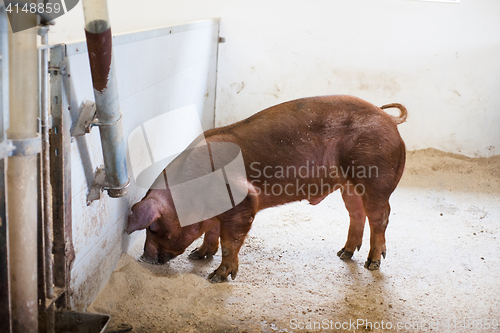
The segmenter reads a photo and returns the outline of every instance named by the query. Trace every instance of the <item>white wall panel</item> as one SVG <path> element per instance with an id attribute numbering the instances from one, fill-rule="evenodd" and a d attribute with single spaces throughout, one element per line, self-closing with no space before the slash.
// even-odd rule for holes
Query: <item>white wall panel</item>
<path id="1" fill-rule="evenodd" d="M 123 125 L 126 147 L 130 132 L 148 120 L 167 112 L 191 105 L 195 105 L 204 131 L 213 127 L 214 118 L 218 39 L 219 24 L 217 20 L 207 20 L 188 24 L 113 37 L 113 49 L 119 90 L 120 104 L 123 115 Z M 72 271 L 73 309 L 83 310 L 96 296 L 107 280 L 121 253 L 138 237 L 135 233 L 131 238 L 123 232 L 131 205 L 143 197 L 147 189 L 136 186 L 130 168 L 130 157 L 127 158 L 131 183 L 128 196 L 114 200 L 103 193 L 101 200 L 92 202 L 88 207 L 86 202 L 87 192 L 93 179 L 96 168 L 103 164 L 102 153 L 98 128 L 94 128 L 90 134 L 72 139 L 71 154 L 73 242 L 76 256 Z M 73 122 L 77 119 L 80 105 L 87 100 L 94 100 L 86 44 L 82 42 L 67 44 L 69 78 L 65 87 L 69 95 Z"/>
<path id="2" fill-rule="evenodd" d="M 431 147 L 472 156 L 488 156 L 500 154 L 500 56 L 500 0 L 463 0 L 459 4 L 422 1 L 394 0 L 324 0 L 304 1 L 294 0 L 256 1 L 202 0 L 177 1 L 147 0 L 138 10 L 136 0 L 109 0 L 110 18 L 116 32 L 131 31 L 209 17 L 221 17 L 221 36 L 227 37 L 227 43 L 221 44 L 217 93 L 217 125 L 223 125 L 245 118 L 262 109 L 286 100 L 306 96 L 328 94 L 353 94 L 379 105 L 394 102 L 404 103 L 409 109 L 409 121 L 399 127 L 410 150 Z M 57 20 L 57 24 L 51 30 L 50 40 L 64 40 L 83 39 L 83 15 L 79 6 Z"/>

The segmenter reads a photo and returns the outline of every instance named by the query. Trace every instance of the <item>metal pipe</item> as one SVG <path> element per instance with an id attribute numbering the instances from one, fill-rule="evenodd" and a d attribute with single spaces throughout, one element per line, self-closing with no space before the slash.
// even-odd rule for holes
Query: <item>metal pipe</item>
<path id="1" fill-rule="evenodd" d="M 0 66 L 0 79 L 3 79 L 0 83 L 0 109 L 4 111 L 0 115 L 0 143 L 5 143 L 6 137 L 6 133 L 4 132 L 8 129 L 9 117 L 8 112 L 9 106 L 8 89 L 8 85 L 4 79 L 8 79 L 9 74 L 8 69 L 9 69 L 8 58 L 8 18 L 6 12 L 5 7 L 0 5 Z M 0 159 L 4 157 L 3 155 L 0 155 Z"/>
<path id="2" fill-rule="evenodd" d="M 110 197 L 120 197 L 126 195 L 129 179 L 126 164 L 126 156 L 121 119 L 122 115 L 120 110 L 117 83 L 112 52 L 112 37 L 106 0 L 82 0 L 85 19 L 85 28 L 96 106 L 97 123 L 99 127 L 106 175 L 106 188 Z"/>
<path id="3" fill-rule="evenodd" d="M 3 147 L 7 144 L 6 130 L 9 126 L 8 112 L 9 108 L 8 85 L 8 71 L 9 67 L 8 62 L 8 20 L 4 5 L 0 7 L 0 223 L 0 320 L 0 332 L 12 333 L 10 284 L 9 252 L 8 233 L 7 212 L 6 208 L 7 200 L 6 173 L 7 163 L 7 155 Z"/>
<path id="4" fill-rule="evenodd" d="M 8 158 L 7 179 L 8 205 L 7 205 L 9 229 L 11 293 L 12 301 L 12 316 L 13 332 L 38 332 L 37 257 L 37 154 L 23 155 L 16 154 Z M 12 27 L 12 20 L 21 20 L 34 27 L 14 34 L 9 28 L 9 74 L 10 127 L 7 133 L 8 139 L 19 142 L 36 138 L 37 134 L 38 92 L 37 81 L 37 34 L 36 30 L 37 16 L 33 15 L 14 15 L 10 18 Z"/>
<path id="5" fill-rule="evenodd" d="M 51 299 L 54 297 L 53 288 L 53 262 L 52 245 L 53 239 L 52 234 L 53 230 L 52 215 L 52 191 L 50 175 L 50 157 L 49 130 L 51 125 L 49 113 L 50 113 L 50 104 L 48 75 L 49 65 L 49 48 L 43 48 L 40 52 L 41 71 L 40 94 L 42 149 L 42 178 L 43 206 L 44 258 L 45 290 L 47 298 Z M 44 46 L 48 45 L 48 26 L 41 26 L 37 29 L 41 37 L 41 42 Z"/>

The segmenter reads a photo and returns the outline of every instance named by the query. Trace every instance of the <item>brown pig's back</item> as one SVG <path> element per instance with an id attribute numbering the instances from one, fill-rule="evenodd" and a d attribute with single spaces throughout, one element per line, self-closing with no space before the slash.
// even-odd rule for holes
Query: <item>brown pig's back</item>
<path id="1" fill-rule="evenodd" d="M 265 181 L 284 184 L 297 180 L 289 177 L 279 178 L 270 178 L 261 173 L 259 178 L 256 169 L 262 170 L 266 167 L 273 172 L 280 168 L 299 168 L 305 165 L 309 167 L 346 168 L 350 165 L 364 166 L 376 166 L 382 170 L 399 168 L 401 157 L 404 164 L 404 145 L 393 119 L 380 108 L 356 97 L 339 95 L 305 98 L 287 102 L 271 107 L 237 123 L 205 132 L 205 137 L 208 142 L 233 142 L 241 148 L 248 178 L 257 179 L 256 184 L 261 184 Z M 390 180 L 386 190 L 390 195 L 399 180 L 400 175 Z M 342 177 L 324 180 L 334 184 L 343 184 L 348 177 Z M 307 183 L 320 181 L 320 179 L 303 179 L 299 177 L 298 181 Z M 271 205 L 281 204 L 280 198 L 269 198 Z M 293 200 L 306 199 L 303 197 L 297 197 Z"/>

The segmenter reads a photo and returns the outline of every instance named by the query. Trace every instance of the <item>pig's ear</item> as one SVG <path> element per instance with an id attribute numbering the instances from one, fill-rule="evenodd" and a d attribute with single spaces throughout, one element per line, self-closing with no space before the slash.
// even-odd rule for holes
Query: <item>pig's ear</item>
<path id="1" fill-rule="evenodd" d="M 157 208 L 157 204 L 155 200 L 150 199 L 146 199 L 134 205 L 130 214 L 128 218 L 127 228 L 126 230 L 128 234 L 130 234 L 135 231 L 145 229 L 154 222 L 161 216 L 159 209 Z"/>

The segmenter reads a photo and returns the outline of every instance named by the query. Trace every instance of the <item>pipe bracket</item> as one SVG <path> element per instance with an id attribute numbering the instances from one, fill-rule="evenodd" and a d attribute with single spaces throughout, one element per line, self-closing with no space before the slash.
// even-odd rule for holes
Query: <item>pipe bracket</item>
<path id="1" fill-rule="evenodd" d="M 49 66 L 49 72 L 50 74 L 55 76 L 59 74 L 62 75 L 66 75 L 67 73 L 67 67 L 66 62 L 62 61 L 60 61 L 59 66 Z"/>
<path id="2" fill-rule="evenodd" d="M 109 196 L 113 198 L 117 198 L 126 196 L 128 192 L 128 188 L 130 184 L 130 178 L 128 178 L 127 182 L 119 186 L 104 186 L 103 189 L 107 191 Z"/>
<path id="3" fill-rule="evenodd" d="M 9 154 L 8 156 L 27 156 L 39 154 L 41 151 L 41 137 L 38 133 L 35 138 L 28 139 L 14 140 L 8 140 L 14 148 Z"/>
<path id="4" fill-rule="evenodd" d="M 91 204 L 94 200 L 100 200 L 102 191 L 104 190 L 108 191 L 108 195 L 113 198 L 122 197 L 126 195 L 130 184 L 130 179 L 128 179 L 126 183 L 121 185 L 117 187 L 111 186 L 106 182 L 106 172 L 104 166 L 101 166 L 96 170 L 94 179 L 91 185 L 87 194 L 87 206 Z"/>
<path id="5" fill-rule="evenodd" d="M 91 126 L 112 126 L 118 123 L 122 118 L 122 114 L 120 114 L 120 116 L 116 121 L 110 122 L 100 122 L 99 119 L 95 118 L 94 119 L 91 124 Z"/>
<path id="6" fill-rule="evenodd" d="M 15 149 L 10 140 L 5 140 L 1 143 L 0 144 L 0 159 L 3 159 L 13 155 L 12 154 L 12 153 Z"/>
<path id="7" fill-rule="evenodd" d="M 90 132 L 92 127 L 96 126 L 100 127 L 116 125 L 122 119 L 122 115 L 120 112 L 120 117 L 116 121 L 106 122 L 101 122 L 96 116 L 96 106 L 95 102 L 91 101 L 86 101 L 81 105 L 78 119 L 73 128 L 71 132 L 71 136 L 79 136 L 84 135 Z"/>
<path id="8" fill-rule="evenodd" d="M 78 120 L 71 131 L 71 136 L 80 136 L 89 133 L 96 114 L 96 107 L 95 102 L 91 101 L 86 101 L 81 104 Z"/>

